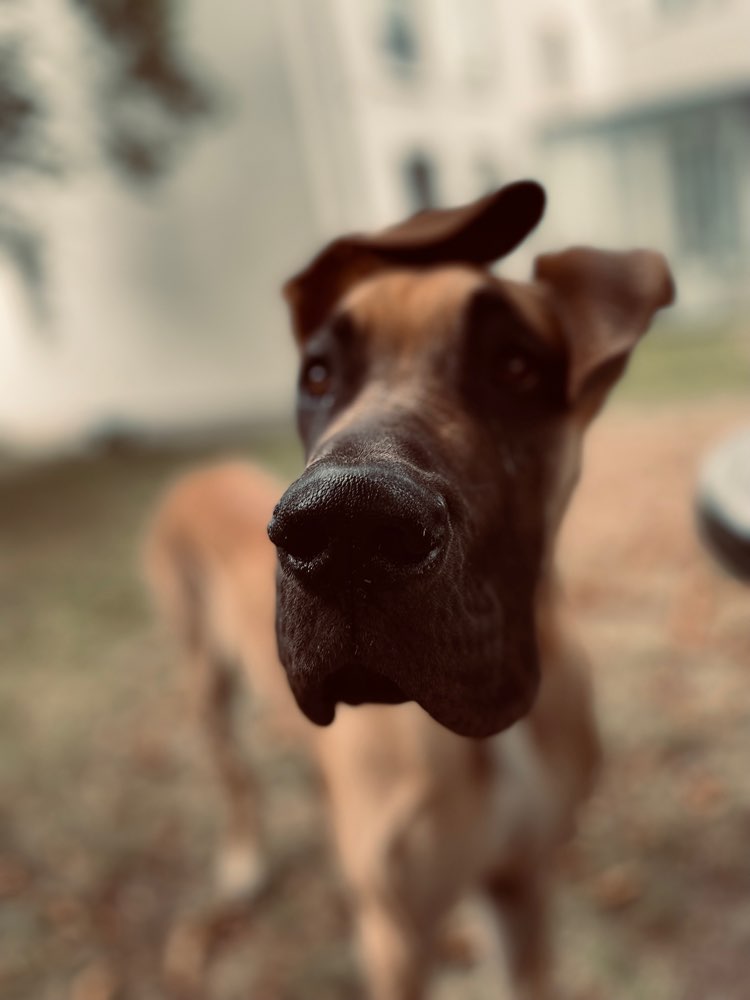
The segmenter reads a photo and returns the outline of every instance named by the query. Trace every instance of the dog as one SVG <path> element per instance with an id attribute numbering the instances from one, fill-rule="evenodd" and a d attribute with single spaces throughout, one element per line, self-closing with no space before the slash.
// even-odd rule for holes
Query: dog
<path id="1" fill-rule="evenodd" d="M 234 745 L 230 723 L 232 677 L 241 669 L 270 713 L 306 742 L 323 775 L 340 863 L 348 882 L 366 981 L 373 1000 L 415 1000 L 425 994 L 442 919 L 468 889 L 483 891 L 502 929 L 513 995 L 530 1000 L 553 997 L 546 912 L 552 863 L 595 779 L 601 757 L 586 661 L 567 621 L 555 564 L 555 539 L 580 471 L 582 438 L 656 312 L 674 299 L 667 261 L 654 251 L 613 252 L 577 247 L 537 258 L 530 282 L 498 278 L 489 267 L 523 241 L 542 216 L 546 196 L 539 184 L 522 180 L 459 209 L 426 211 L 373 235 L 346 236 L 334 241 L 284 287 L 300 356 L 297 414 L 306 468 L 286 491 L 249 465 L 228 462 L 187 474 L 167 495 L 152 526 L 147 556 L 152 587 L 184 650 L 229 806 L 228 837 L 220 866 L 223 884 L 252 891 L 264 878 L 262 812 L 252 778 Z"/>

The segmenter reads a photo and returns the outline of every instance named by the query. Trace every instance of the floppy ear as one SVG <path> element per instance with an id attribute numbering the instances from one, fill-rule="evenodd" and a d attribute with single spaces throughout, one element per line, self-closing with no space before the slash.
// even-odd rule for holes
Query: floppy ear
<path id="1" fill-rule="evenodd" d="M 422 267 L 440 263 L 457 262 L 485 265 L 510 253 L 535 227 L 544 212 L 545 196 L 543 188 L 534 181 L 518 181 L 469 204 L 456 208 L 421 212 L 396 225 L 373 234 L 352 234 L 333 241 L 316 256 L 308 267 L 290 279 L 283 288 L 290 307 L 296 338 L 301 341 L 320 325 L 344 293 L 361 279 L 389 266 Z"/>
<path id="2" fill-rule="evenodd" d="M 567 346 L 569 360 L 567 390 L 568 402 L 591 417 L 600 409 L 610 388 L 623 372 L 633 348 L 649 327 L 656 311 L 674 302 L 675 290 L 671 272 L 664 256 L 654 251 L 609 252 L 583 247 L 575 247 L 559 253 L 542 255 L 535 260 L 534 276 L 551 290 L 553 306 L 557 314 Z"/>

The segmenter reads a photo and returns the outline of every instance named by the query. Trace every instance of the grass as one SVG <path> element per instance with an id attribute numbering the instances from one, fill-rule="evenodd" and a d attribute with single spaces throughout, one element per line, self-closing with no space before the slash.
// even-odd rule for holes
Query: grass
<path id="1" fill-rule="evenodd" d="M 656 324 L 654 329 L 639 346 L 629 366 L 627 376 L 615 393 L 618 401 L 637 403 L 663 403 L 672 400 L 700 399 L 712 396 L 746 392 L 750 389 L 750 330 L 735 323 L 723 323 L 711 328 L 696 329 L 686 325 L 675 326 L 663 321 Z"/>

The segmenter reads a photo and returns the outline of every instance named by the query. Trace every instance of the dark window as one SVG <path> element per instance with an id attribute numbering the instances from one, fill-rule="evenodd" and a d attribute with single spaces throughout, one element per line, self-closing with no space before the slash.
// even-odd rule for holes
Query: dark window
<path id="1" fill-rule="evenodd" d="M 384 49 L 393 61 L 395 65 L 402 69 L 410 69 L 419 59 L 419 47 L 415 19 L 415 13 L 413 0 L 386 0 L 384 13 L 382 38 Z"/>
<path id="2" fill-rule="evenodd" d="M 407 203 L 411 211 L 419 211 L 433 207 L 437 204 L 436 191 L 436 170 L 433 162 L 427 154 L 418 152 L 411 155 L 404 163 L 403 169 L 407 198 Z"/>
<path id="3" fill-rule="evenodd" d="M 674 198 L 677 232 L 682 251 L 688 256 L 719 259 L 730 257 L 738 252 L 740 242 L 739 221 L 739 203 L 733 157 L 722 141 L 723 133 L 716 122 L 708 118 L 682 123 L 673 129 L 670 139 L 670 151 L 674 184 Z"/>

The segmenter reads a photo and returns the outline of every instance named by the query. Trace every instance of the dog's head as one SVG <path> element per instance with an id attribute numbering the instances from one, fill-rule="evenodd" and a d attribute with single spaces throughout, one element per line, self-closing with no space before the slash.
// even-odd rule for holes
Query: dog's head
<path id="1" fill-rule="evenodd" d="M 337 703 L 417 701 L 436 720 L 459 734 L 483 738 L 510 725 L 530 709 L 540 677 L 535 610 L 537 593 L 550 561 L 554 537 L 578 473 L 581 436 L 657 310 L 673 299 L 672 279 L 663 257 L 647 250 L 620 254 L 579 247 L 536 259 L 533 281 L 518 284 L 495 277 L 487 266 L 512 250 L 535 227 L 544 209 L 544 191 L 534 182 L 519 182 L 459 209 L 425 212 L 377 235 L 343 237 L 328 246 L 285 287 L 301 356 L 297 417 L 308 465 L 278 503 L 268 531 L 279 552 L 277 625 L 280 655 L 299 706 L 314 723 L 331 723 Z"/>

